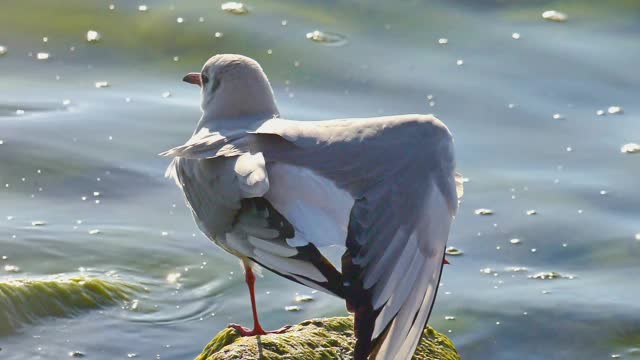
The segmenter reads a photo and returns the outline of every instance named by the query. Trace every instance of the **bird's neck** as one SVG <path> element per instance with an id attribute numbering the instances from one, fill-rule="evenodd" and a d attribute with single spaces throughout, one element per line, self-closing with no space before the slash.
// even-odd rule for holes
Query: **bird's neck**
<path id="1" fill-rule="evenodd" d="M 262 123 L 275 117 L 279 117 L 279 114 L 275 114 L 268 112 L 247 115 L 245 116 L 237 116 L 231 117 L 225 116 L 221 116 L 215 113 L 209 113 L 205 112 L 200 119 L 193 134 L 198 133 L 201 129 L 206 128 L 212 131 L 222 132 L 230 130 L 234 131 L 239 129 L 254 130 L 258 128 Z"/>

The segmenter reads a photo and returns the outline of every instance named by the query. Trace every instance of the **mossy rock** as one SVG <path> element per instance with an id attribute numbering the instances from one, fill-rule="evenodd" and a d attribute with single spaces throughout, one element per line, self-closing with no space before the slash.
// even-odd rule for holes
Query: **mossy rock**
<path id="1" fill-rule="evenodd" d="M 353 332 L 353 317 L 337 317 L 307 320 L 290 328 L 286 333 L 254 337 L 241 337 L 235 330 L 228 328 L 217 334 L 195 360 L 234 360 L 238 359 L 249 360 L 277 360 L 284 359 L 307 360 L 321 360 L 352 359 L 355 340 Z M 451 341 L 445 336 L 437 332 L 428 326 L 424 331 L 420 342 L 413 360 L 459 360 L 460 358 Z"/>

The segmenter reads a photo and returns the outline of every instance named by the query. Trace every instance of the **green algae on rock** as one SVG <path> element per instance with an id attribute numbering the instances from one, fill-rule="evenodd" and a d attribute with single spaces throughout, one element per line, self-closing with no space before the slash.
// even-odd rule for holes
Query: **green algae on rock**
<path id="1" fill-rule="evenodd" d="M 126 301 L 139 288 L 121 281 L 84 276 L 67 277 L 63 276 L 55 276 L 41 279 L 16 279 L 0 281 L 0 335 L 8 335 L 24 324 L 35 323 L 43 317 L 67 317 L 86 309 L 94 309 L 116 304 L 122 301 Z"/>
<path id="2" fill-rule="evenodd" d="M 351 359 L 355 342 L 352 317 L 327 318 L 307 320 L 293 327 L 283 334 L 273 334 L 256 337 L 241 337 L 235 330 L 228 328 L 217 334 L 195 360 L 235 360 L 244 359 L 281 360 L 279 359 L 315 360 Z M 459 360 L 460 356 L 449 339 L 428 326 L 424 331 L 413 360 Z"/>

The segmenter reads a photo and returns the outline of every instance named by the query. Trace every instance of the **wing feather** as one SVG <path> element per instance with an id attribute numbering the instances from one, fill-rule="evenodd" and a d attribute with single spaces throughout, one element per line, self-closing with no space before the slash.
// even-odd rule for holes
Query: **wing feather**
<path id="1" fill-rule="evenodd" d="M 356 119 L 308 123 L 280 120 L 268 120 L 255 132 L 278 135 L 295 144 L 296 148 L 286 153 L 264 149 L 265 157 L 270 160 L 309 168 L 319 175 L 331 180 L 340 188 L 347 190 L 355 200 L 349 219 L 345 253 L 342 260 L 343 278 L 348 309 L 355 312 L 355 332 L 357 339 L 354 356 L 356 360 L 375 359 L 405 360 L 411 358 L 430 314 L 438 287 L 450 225 L 458 205 L 457 197 L 462 195 L 461 178 L 455 179 L 452 136 L 443 124 L 431 116 L 406 115 L 362 120 Z"/>
<path id="2" fill-rule="evenodd" d="M 383 317 L 381 321 L 376 320 L 374 335 L 382 333 L 382 329 L 388 328 L 387 332 L 377 339 L 373 354 L 373 358 L 401 360 L 411 358 L 431 311 L 438 288 L 448 233 L 452 218 L 447 209 L 447 202 L 439 189 L 434 186 L 428 195 L 423 214 L 424 216 L 415 228 L 414 237 L 421 242 L 418 253 L 405 277 L 399 283 L 383 308 Z M 404 303 L 398 308 L 395 297 L 409 292 L 411 295 L 398 299 Z M 382 299 L 387 298 L 384 293 Z"/>
<path id="3" fill-rule="evenodd" d="M 202 159 L 209 158 L 239 156 L 246 152 L 250 146 L 250 138 L 246 137 L 246 132 L 241 130 L 222 133 L 211 130 L 207 128 L 202 128 L 196 133 L 184 144 L 161 153 L 158 155 L 170 157 L 177 157 L 189 159 Z"/>

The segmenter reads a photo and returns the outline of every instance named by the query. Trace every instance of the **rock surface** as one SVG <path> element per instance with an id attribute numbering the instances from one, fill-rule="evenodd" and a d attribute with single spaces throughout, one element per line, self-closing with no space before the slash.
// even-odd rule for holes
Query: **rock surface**
<path id="1" fill-rule="evenodd" d="M 353 319 L 349 317 L 328 318 L 307 320 L 293 327 L 283 334 L 273 334 L 256 337 L 241 337 L 235 330 L 227 328 L 217 334 L 195 360 L 234 360 L 238 359 L 251 360 L 261 359 L 266 360 L 294 359 L 299 360 L 320 360 L 351 359 L 355 339 L 353 335 Z M 460 356 L 449 339 L 428 326 L 424 333 L 413 360 L 459 360 Z"/>

